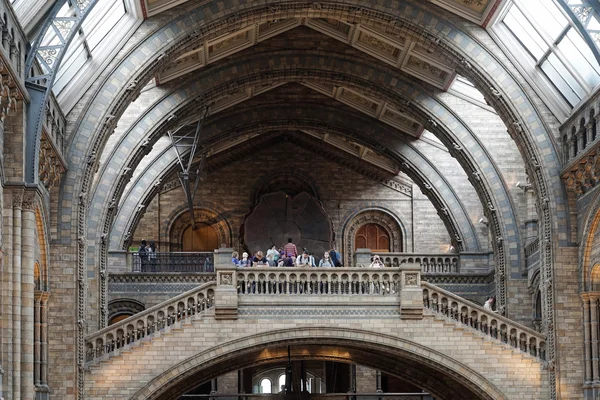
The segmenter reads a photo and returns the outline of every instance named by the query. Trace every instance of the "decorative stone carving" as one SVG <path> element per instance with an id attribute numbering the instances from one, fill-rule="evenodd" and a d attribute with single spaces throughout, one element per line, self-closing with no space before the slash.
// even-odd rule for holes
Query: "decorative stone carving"
<path id="1" fill-rule="evenodd" d="M 66 166 L 54 144 L 44 130 L 43 132 L 40 144 L 40 150 L 38 168 L 38 178 L 48 190 L 58 185 L 63 174 L 66 170 Z"/>
<path id="2" fill-rule="evenodd" d="M 28 191 L 24 193 L 22 204 L 22 209 L 25 210 L 30 211 L 34 211 L 36 207 L 36 196 L 35 192 L 32 192 Z"/>
<path id="3" fill-rule="evenodd" d="M 405 274 L 405 286 L 418 286 L 418 277 L 416 273 L 409 273 Z"/>
<path id="4" fill-rule="evenodd" d="M 230 273 L 222 273 L 221 276 L 220 284 L 223 285 L 232 285 L 233 279 L 232 274 Z"/>

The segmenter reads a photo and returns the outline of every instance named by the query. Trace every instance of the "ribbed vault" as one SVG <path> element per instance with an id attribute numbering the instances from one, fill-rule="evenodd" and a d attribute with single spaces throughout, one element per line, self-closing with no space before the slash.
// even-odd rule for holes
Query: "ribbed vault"
<path id="1" fill-rule="evenodd" d="M 147 35 L 136 35 L 84 104 L 79 118 L 75 124 L 68 157 L 70 164 L 82 167 L 71 168 L 63 182 L 59 214 L 78 215 L 71 229 L 79 240 L 78 269 L 79 277 L 93 276 L 88 290 L 104 290 L 102 279 L 96 280 L 107 266 L 102 260 L 109 246 L 122 241 L 130 220 L 109 241 L 107 235 L 116 213 L 116 206 L 134 170 L 156 141 L 169 129 L 191 119 L 193 114 L 249 87 L 264 87 L 292 82 L 348 88 L 360 94 L 390 104 L 434 133 L 457 160 L 475 191 L 490 223 L 497 266 L 496 280 L 500 304 L 506 304 L 506 279 L 517 278 L 520 267 L 519 227 L 504 179 L 486 150 L 464 123 L 431 95 L 432 89 L 415 83 L 414 79 L 381 62 L 357 57 L 351 52 L 281 51 L 264 54 L 249 52 L 238 57 L 243 63 L 227 59 L 189 75 L 167 89 L 167 94 L 148 109 L 131 130 L 132 134 L 124 133 L 124 141 L 134 143 L 126 157 L 106 157 L 108 168 L 99 171 L 97 189 L 93 185 L 93 177 L 105 145 L 130 103 L 138 98 L 144 85 L 181 55 L 206 41 L 257 23 L 294 18 L 329 18 L 355 23 L 392 33 L 403 32 L 474 83 L 503 119 L 521 154 L 525 168 L 538 197 L 541 237 L 547 239 L 541 247 L 543 282 L 553 281 L 551 239 L 560 227 L 565 232 L 567 212 L 558 172 L 559 166 L 554 141 L 534 103 L 507 67 L 474 38 L 479 28 L 442 18 L 429 7 L 410 1 L 389 3 L 365 2 L 359 7 L 349 2 L 293 2 L 273 1 L 268 4 L 234 5 L 219 10 L 212 4 L 187 6 L 155 26 L 146 28 Z M 441 214 L 449 213 L 447 227 L 459 226 L 462 241 L 470 231 L 469 225 L 455 222 L 462 218 L 469 220 L 458 199 L 446 196 L 445 186 L 451 186 L 433 163 L 418 154 L 401 132 L 371 118 L 368 123 L 378 128 L 368 132 L 356 132 L 345 122 L 349 113 L 311 119 L 286 116 L 284 106 L 277 124 L 264 117 L 258 119 L 254 131 L 265 132 L 287 126 L 317 129 L 319 125 L 364 145 L 392 160 L 424 190 Z M 205 146 L 254 130 L 230 125 L 216 113 L 212 132 L 208 120 Z M 549 332 L 549 359 L 554 358 L 554 294 L 552 285 L 547 285 L 542 296 L 545 307 L 544 319 Z M 87 286 L 84 278 L 78 287 L 79 304 L 85 304 Z M 102 324 L 105 317 L 83 309 L 77 319 L 90 315 Z M 163 163 L 169 165 L 167 153 L 162 153 Z M 353 120 L 370 117 L 353 115 Z M 265 106 L 263 114 L 274 111 Z M 59 238 L 67 244 L 69 237 Z"/>

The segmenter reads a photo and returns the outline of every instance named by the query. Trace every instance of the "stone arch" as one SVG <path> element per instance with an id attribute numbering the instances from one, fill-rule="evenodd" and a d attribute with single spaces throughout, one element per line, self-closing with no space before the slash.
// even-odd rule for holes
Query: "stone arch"
<path id="1" fill-rule="evenodd" d="M 585 238 L 585 242 L 580 246 L 579 255 L 580 290 L 580 292 L 591 291 L 593 266 L 598 263 L 600 263 L 600 254 L 594 256 L 593 252 L 595 239 L 596 236 L 600 235 L 598 228 L 600 223 L 600 191 L 591 202 L 585 219 L 584 230 L 581 237 Z M 600 240 L 600 236 L 596 239 L 596 240 Z"/>
<path id="2" fill-rule="evenodd" d="M 114 299 L 108 303 L 108 320 L 110 325 L 111 321 L 118 317 L 129 316 L 133 315 L 145 310 L 145 304 L 137 300 L 128 298 L 121 298 L 119 299 Z"/>
<path id="3" fill-rule="evenodd" d="M 340 251 L 342 252 L 346 265 L 353 260 L 354 248 L 354 237 L 357 231 L 363 226 L 370 223 L 376 223 L 384 227 L 387 232 L 390 236 L 390 252 L 407 252 L 407 243 L 412 235 L 412 233 L 408 233 L 404 225 L 398 217 L 391 211 L 382 207 L 371 207 L 362 209 L 355 210 L 344 218 L 341 227 L 340 236 L 342 240 Z"/>
<path id="4" fill-rule="evenodd" d="M 270 362 L 287 360 L 287 346 L 302 346 L 302 353 L 293 355 L 292 359 L 308 359 L 315 358 L 334 361 L 362 364 L 402 378 L 429 391 L 441 400 L 461 398 L 478 399 L 504 399 L 508 398 L 497 387 L 483 376 L 465 365 L 445 355 L 409 341 L 377 333 L 351 329 L 314 327 L 280 330 L 253 335 L 221 344 L 214 348 L 208 349 L 170 368 L 150 381 L 132 396 L 131 400 L 175 399 L 201 381 L 205 381 L 232 370 Z M 409 365 L 420 365 L 427 373 L 419 371 L 401 372 Z M 315 346 L 307 352 L 307 346 Z"/>
<path id="5" fill-rule="evenodd" d="M 209 225 L 216 231 L 220 247 L 230 247 L 232 242 L 232 231 L 228 221 L 224 218 L 222 214 L 216 212 L 211 208 L 195 206 L 194 211 L 194 215 L 196 223 L 203 223 Z M 163 243 L 168 243 L 169 251 L 181 251 L 181 240 L 184 230 L 191 225 L 191 217 L 187 205 L 180 207 L 173 211 L 165 228 L 164 237 L 167 241 Z"/>
<path id="6" fill-rule="evenodd" d="M 316 198 L 321 201 L 320 191 L 314 179 L 302 171 L 297 169 L 284 167 L 270 174 L 267 174 L 259 178 L 256 183 L 252 192 L 250 204 L 258 204 L 261 195 L 277 191 L 282 189 L 272 190 L 274 185 L 281 184 L 288 182 L 296 186 L 300 189 L 297 193 L 292 194 L 294 195 L 303 191 Z"/>
<path id="7" fill-rule="evenodd" d="M 445 20 L 438 20 L 438 24 L 425 22 L 422 18 L 429 18 L 431 14 L 415 12 L 413 3 L 402 4 L 397 10 L 385 5 L 367 4 L 372 8 L 358 7 L 354 4 L 333 4 L 325 2 L 296 4 L 290 3 L 282 8 L 275 2 L 263 6 L 262 16 L 258 8 L 244 7 L 242 11 L 234 6 L 214 18 L 197 19 L 202 22 L 193 33 L 182 31 L 167 44 L 157 45 L 150 37 L 147 41 L 157 48 L 155 57 L 148 57 L 144 47 L 140 46 L 129 53 L 127 57 L 149 60 L 119 80 L 125 84 L 120 92 L 113 87 L 113 79 L 109 76 L 95 98 L 102 98 L 107 93 L 105 106 L 97 107 L 89 106 L 86 111 L 96 113 L 102 118 L 110 114 L 116 123 L 121 113 L 120 104 L 126 104 L 137 96 L 141 87 L 137 82 L 147 82 L 171 55 L 183 53 L 198 38 L 213 37 L 234 27 L 246 26 L 248 19 L 259 21 L 292 15 L 312 14 L 323 17 L 339 15 L 366 23 L 374 21 L 395 29 L 409 29 L 416 34 L 423 36 L 423 41 L 430 43 L 460 67 L 460 72 L 476 84 L 499 112 L 520 149 L 537 196 L 540 209 L 540 236 L 547 241 L 541 249 L 541 263 L 544 281 L 552 281 L 554 276 L 553 263 L 557 235 L 553 234 L 559 227 L 568 229 L 567 213 L 556 213 L 556 208 L 568 207 L 559 180 L 552 178 L 559 176 L 559 164 L 550 156 L 555 154 L 554 145 L 539 111 L 510 71 L 475 40 Z M 77 149 L 68 160 L 74 165 L 84 165 L 82 159 L 90 153 L 98 151 L 113 128 L 113 123 L 81 128 L 80 123 L 88 119 L 84 111 L 75 129 L 85 131 L 74 138 L 71 149 Z M 78 216 L 77 234 L 66 240 L 85 237 L 86 204 L 73 202 L 71 190 L 65 190 L 61 197 L 62 208 Z M 63 188 L 73 187 L 76 192 L 86 193 L 95 165 L 88 165 L 85 169 L 69 174 L 63 183 Z M 553 284 L 544 289 L 545 317 L 548 322 L 550 358 L 554 358 L 554 293 Z M 82 240 L 77 246 L 78 272 L 85 276 L 86 260 L 85 245 Z M 518 110 L 529 104 L 535 112 L 526 120 L 522 119 Z M 86 293 L 84 289 L 78 291 L 78 301 L 84 305 Z M 444 35 L 444 40 L 439 41 L 438 30 L 452 32 Z M 122 98 L 114 99 L 109 93 L 127 93 Z M 460 46 L 451 41 L 458 36 L 464 41 Z M 542 157 L 542 145 L 551 153 Z M 162 35 L 170 26 L 155 30 Z M 88 154 L 77 155 L 80 149 L 87 149 Z M 134 90 L 126 89 L 127 84 L 133 84 Z M 78 317 L 85 318 L 84 311 L 80 311 Z M 494 94 L 496 87 L 500 87 L 500 94 Z M 567 243 L 567 238 L 562 238 L 559 243 Z M 174 20 L 172 24 L 178 24 L 181 20 Z M 190 13 L 190 19 L 198 15 Z M 505 81 L 500 85 L 500 76 Z M 503 87 L 510 96 L 505 96 Z M 501 243 L 504 239 L 500 237 L 497 241 Z M 553 393 L 555 381 L 552 377 Z M 416 22 L 408 22 L 410 17 Z M 500 274 L 498 278 L 503 279 L 504 275 Z M 124 66 L 128 60 L 123 60 Z"/>

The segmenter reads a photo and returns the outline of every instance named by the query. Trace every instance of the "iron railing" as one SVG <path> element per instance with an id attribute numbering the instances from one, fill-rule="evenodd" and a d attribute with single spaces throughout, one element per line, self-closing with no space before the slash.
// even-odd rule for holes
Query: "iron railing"
<path id="1" fill-rule="evenodd" d="M 176 272 L 186 273 L 201 272 L 214 272 L 214 252 L 170 252 L 148 253 L 136 253 L 131 254 L 133 255 L 132 272 L 150 273 L 157 272 L 155 273 Z"/>

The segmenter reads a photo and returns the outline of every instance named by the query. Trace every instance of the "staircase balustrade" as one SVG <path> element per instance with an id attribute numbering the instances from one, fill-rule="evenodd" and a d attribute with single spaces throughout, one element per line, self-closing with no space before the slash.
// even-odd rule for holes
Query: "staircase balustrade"
<path id="1" fill-rule="evenodd" d="M 216 286 L 216 282 L 209 282 L 132 316 L 115 324 L 109 326 L 91 335 L 86 338 L 86 361 L 91 361 L 152 335 L 182 321 L 203 313 L 207 310 L 214 307 L 214 290 Z"/>
<path id="2" fill-rule="evenodd" d="M 237 278 L 237 290 L 240 295 L 351 295 L 386 296 L 395 295 L 400 292 L 401 269 L 397 268 L 327 268 L 293 267 L 266 267 L 239 268 L 236 270 Z"/>
<path id="3" fill-rule="evenodd" d="M 546 339 L 544 335 L 498 314 L 426 282 L 422 282 L 424 307 L 461 323 L 488 336 L 501 341 L 521 351 L 543 360 L 546 360 Z"/>

